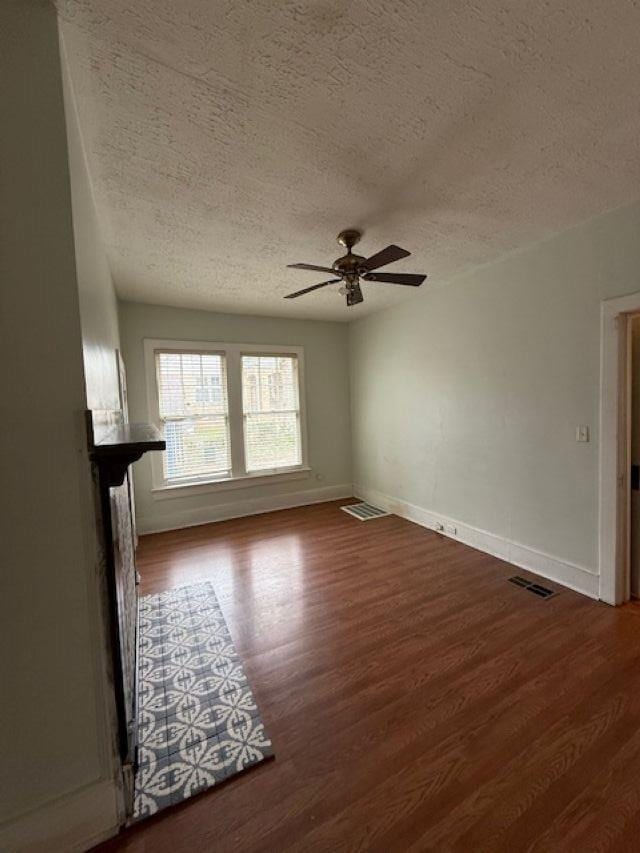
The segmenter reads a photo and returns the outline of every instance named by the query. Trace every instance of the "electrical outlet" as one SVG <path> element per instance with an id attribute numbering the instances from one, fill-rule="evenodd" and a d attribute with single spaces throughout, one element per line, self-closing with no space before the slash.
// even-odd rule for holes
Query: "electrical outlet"
<path id="1" fill-rule="evenodd" d="M 457 529 L 455 525 L 450 523 L 446 523 L 444 528 L 446 533 L 449 535 L 454 536 L 457 534 Z"/>

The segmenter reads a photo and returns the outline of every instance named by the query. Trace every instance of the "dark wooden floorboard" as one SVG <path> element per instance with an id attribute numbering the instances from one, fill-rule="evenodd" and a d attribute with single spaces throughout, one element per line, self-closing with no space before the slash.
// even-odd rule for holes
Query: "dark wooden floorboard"
<path id="1" fill-rule="evenodd" d="M 142 595 L 201 580 L 212 580 L 275 748 L 276 759 L 125 832 L 99 849 L 142 851 L 403 851 L 407 850 L 514 851 L 640 851 L 640 608 L 636 605 L 614 609 L 549 583 L 559 594 L 545 601 L 507 582 L 508 576 L 527 572 L 393 516 L 362 523 L 344 514 L 337 502 L 142 537 L 138 554 Z"/>

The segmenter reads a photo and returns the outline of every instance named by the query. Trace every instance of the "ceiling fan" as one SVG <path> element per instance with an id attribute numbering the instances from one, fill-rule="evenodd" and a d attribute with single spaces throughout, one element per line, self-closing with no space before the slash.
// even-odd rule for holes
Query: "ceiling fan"
<path id="1" fill-rule="evenodd" d="M 351 253 L 351 249 L 361 238 L 361 233 L 353 228 L 341 232 L 337 238 L 338 243 L 347 248 L 347 254 L 334 261 L 331 267 L 327 267 L 301 263 L 286 265 L 290 268 L 319 271 L 339 276 L 329 280 L 295 292 L 283 297 L 289 299 L 296 298 L 312 291 L 334 283 L 342 282 L 339 292 L 346 297 L 346 306 L 352 306 L 365 301 L 360 286 L 360 278 L 366 281 L 381 282 L 417 287 L 423 283 L 427 276 L 425 275 L 398 273 L 380 273 L 376 271 L 381 267 L 411 255 L 409 252 L 393 244 L 368 258 Z"/>

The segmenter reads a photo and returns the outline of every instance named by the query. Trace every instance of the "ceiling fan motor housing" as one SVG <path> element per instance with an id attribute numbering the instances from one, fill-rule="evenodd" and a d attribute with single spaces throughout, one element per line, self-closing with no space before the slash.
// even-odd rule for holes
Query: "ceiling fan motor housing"
<path id="1" fill-rule="evenodd" d="M 332 267 L 334 270 L 342 275 L 357 275 L 361 269 L 362 263 L 366 260 L 365 257 L 358 255 L 349 253 L 333 262 Z"/>

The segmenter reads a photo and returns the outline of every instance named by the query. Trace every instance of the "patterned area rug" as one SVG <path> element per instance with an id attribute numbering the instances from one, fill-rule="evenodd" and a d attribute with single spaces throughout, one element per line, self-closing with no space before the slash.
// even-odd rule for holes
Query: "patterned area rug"
<path id="1" fill-rule="evenodd" d="M 272 747 L 211 584 L 201 583 L 141 598 L 139 605 L 138 680 L 138 767 L 135 780 L 134 821 L 149 816 L 166 807 L 180 802 L 223 781 L 272 755 Z"/>

